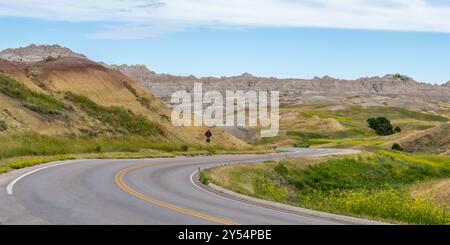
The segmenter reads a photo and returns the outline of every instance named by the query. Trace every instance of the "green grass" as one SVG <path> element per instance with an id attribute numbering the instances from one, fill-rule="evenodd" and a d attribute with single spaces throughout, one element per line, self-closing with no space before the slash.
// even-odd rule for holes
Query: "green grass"
<path id="1" fill-rule="evenodd" d="M 158 124 L 150 121 L 145 117 L 141 115 L 136 115 L 131 111 L 124 108 L 115 106 L 109 107 L 100 106 L 85 96 L 79 95 L 74 94 L 70 92 L 67 92 L 65 98 L 70 101 L 73 102 L 79 106 L 91 116 L 99 120 L 104 123 L 109 125 L 114 128 L 116 132 L 127 134 L 154 135 L 160 135 L 164 134 L 162 127 Z"/>
<path id="2" fill-rule="evenodd" d="M 380 150 L 379 153 L 385 156 L 387 156 L 391 158 L 409 162 L 420 165 L 437 168 L 450 168 L 450 156 L 431 154 L 408 154 L 404 153 L 385 150 Z"/>
<path id="3" fill-rule="evenodd" d="M 449 120 L 448 118 L 443 116 L 437 115 L 428 114 L 424 113 L 396 107 L 387 107 L 377 106 L 365 108 L 358 106 L 351 106 L 350 110 L 337 111 L 336 114 L 343 116 L 348 116 L 354 119 L 357 118 L 365 118 L 366 120 L 370 117 L 384 117 L 382 116 L 388 117 L 391 119 L 402 119 L 409 118 L 422 121 L 448 122 Z"/>
<path id="4" fill-rule="evenodd" d="M 26 157 L 14 158 L 0 161 L 0 174 L 5 173 L 12 170 L 23 168 L 55 161 L 67 160 L 74 159 L 75 157 L 71 155 L 67 155 L 65 156 L 54 156 L 32 157 Z"/>
<path id="5" fill-rule="evenodd" d="M 309 131 L 287 131 L 286 134 L 288 136 L 294 137 L 306 140 L 311 139 L 323 138 L 324 139 L 333 139 L 346 138 L 350 138 L 351 136 L 355 136 L 355 134 L 349 130 L 345 131 L 331 132 Z"/>
<path id="6" fill-rule="evenodd" d="M 320 138 L 327 138 L 329 137 L 325 134 L 318 132 L 311 132 L 293 131 L 288 131 L 287 130 L 286 135 L 291 136 L 297 137 L 305 139 Z"/>
<path id="7" fill-rule="evenodd" d="M 110 136 L 88 137 L 56 136 L 47 136 L 34 133 L 23 133 L 25 134 L 6 135 L 0 136 L 0 159 L 22 156 L 39 156 L 60 155 L 84 153 L 115 152 L 138 152 L 143 149 L 152 149 L 167 152 L 171 152 L 175 151 L 186 152 L 189 147 L 183 144 L 165 143 L 160 140 L 154 138 L 135 135 L 123 136 Z"/>
<path id="8" fill-rule="evenodd" d="M 188 156 L 195 156 L 200 155 L 205 153 L 199 151 L 185 152 L 174 152 L 170 153 L 157 151 L 149 151 L 134 153 L 120 153 L 114 152 L 110 153 L 74 154 L 65 155 L 49 156 L 30 156 L 20 157 L 5 159 L 0 160 L 0 174 L 8 172 L 14 170 L 33 166 L 51 162 L 67 160 L 76 159 L 133 159 L 156 158 L 156 157 L 161 158 L 174 157 L 179 155 Z"/>
<path id="9" fill-rule="evenodd" d="M 302 114 L 306 117 L 312 117 L 316 115 L 322 118 L 333 118 L 340 122 L 348 122 L 353 120 L 353 118 L 348 116 L 340 116 L 337 114 L 336 114 L 329 112 L 323 112 L 320 111 L 316 112 L 305 112 Z"/>
<path id="10" fill-rule="evenodd" d="M 431 199 L 414 198 L 409 194 L 409 190 L 418 184 L 450 177 L 450 157 L 426 155 L 413 155 L 397 152 L 383 151 L 376 154 L 369 153 L 357 156 L 333 157 L 316 164 L 308 164 L 309 160 L 303 158 L 282 160 L 277 163 L 265 163 L 258 165 L 230 167 L 228 173 L 225 166 L 219 179 L 212 178 L 215 174 L 209 176 L 212 182 L 241 193 L 278 202 L 347 215 L 351 215 L 399 223 L 426 224 L 444 224 L 450 222 L 450 217 L 447 212 L 444 204 L 438 203 Z M 225 184 L 219 181 L 225 179 L 229 181 Z"/>
<path id="11" fill-rule="evenodd" d="M 45 94 L 36 92 L 29 89 L 23 84 L 19 82 L 4 74 L 0 73 L 0 93 L 12 98 L 20 101 L 24 107 L 37 112 L 44 114 L 54 115 L 58 115 L 62 114 L 65 108 L 64 104 L 60 101 L 50 95 Z"/>

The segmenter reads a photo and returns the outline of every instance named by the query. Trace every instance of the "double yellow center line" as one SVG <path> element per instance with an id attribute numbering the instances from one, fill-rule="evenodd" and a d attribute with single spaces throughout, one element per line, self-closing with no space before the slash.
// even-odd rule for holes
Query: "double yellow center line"
<path id="1" fill-rule="evenodd" d="M 121 189 L 130 194 L 149 203 L 163 207 L 178 212 L 205 220 L 210 221 L 221 224 L 228 225 L 238 225 L 238 223 L 204 214 L 191 210 L 184 208 L 168 203 L 162 201 L 147 195 L 140 193 L 129 186 L 124 182 L 124 176 L 128 173 L 135 170 L 143 168 L 157 165 L 156 163 L 154 164 L 141 164 L 128 167 L 121 170 L 116 173 L 115 178 L 115 182 Z"/>

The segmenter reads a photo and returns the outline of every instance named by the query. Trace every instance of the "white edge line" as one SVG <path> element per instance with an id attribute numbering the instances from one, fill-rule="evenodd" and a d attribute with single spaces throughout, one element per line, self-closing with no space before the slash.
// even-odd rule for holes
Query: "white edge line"
<path id="1" fill-rule="evenodd" d="M 15 184 L 22 179 L 32 174 L 42 170 L 54 167 L 65 165 L 78 162 L 80 162 L 83 160 L 78 160 L 74 161 L 68 161 L 60 163 L 47 166 L 39 168 L 25 174 L 24 174 L 10 182 L 7 186 L 6 189 L 8 195 L 13 195 L 13 189 Z"/>
<path id="2" fill-rule="evenodd" d="M 199 186 L 194 182 L 193 177 L 198 171 L 199 170 L 197 170 L 190 175 L 190 180 L 193 185 L 199 189 L 212 195 L 220 198 L 240 204 L 243 204 L 252 207 L 261 208 L 259 209 L 268 210 L 274 212 L 282 213 L 283 214 L 294 217 L 298 217 L 305 218 L 322 222 L 326 222 L 335 225 L 343 224 L 338 221 L 331 221 L 323 219 L 316 218 L 308 216 L 304 216 L 299 214 L 295 214 L 274 209 L 270 208 L 263 207 L 256 205 L 244 202 L 219 195 Z"/>

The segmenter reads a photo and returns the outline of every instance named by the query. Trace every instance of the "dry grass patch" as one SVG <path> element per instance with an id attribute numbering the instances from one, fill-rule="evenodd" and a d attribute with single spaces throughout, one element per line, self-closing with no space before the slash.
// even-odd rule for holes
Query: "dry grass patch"
<path id="1" fill-rule="evenodd" d="M 437 202 L 447 206 L 447 210 L 449 210 L 450 212 L 450 179 L 443 179 L 445 180 L 434 181 L 418 185 L 413 188 L 412 187 L 411 196 L 414 197 L 425 198 L 429 199 L 429 198 L 433 199 Z"/>

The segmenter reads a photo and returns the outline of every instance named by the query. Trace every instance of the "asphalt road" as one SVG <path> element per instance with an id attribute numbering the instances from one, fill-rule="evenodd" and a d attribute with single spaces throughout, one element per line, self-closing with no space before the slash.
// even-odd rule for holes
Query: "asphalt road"
<path id="1" fill-rule="evenodd" d="M 193 174 L 200 168 L 206 168 L 226 164 L 258 161 L 283 158 L 289 155 L 312 156 L 347 153 L 342 150 L 289 149 L 289 153 L 263 155 L 236 155 L 222 156 L 182 157 L 162 159 L 116 160 L 75 160 L 67 162 L 50 164 L 14 171 L 0 176 L 0 224 L 161 224 L 165 225 L 176 224 L 190 225 L 197 224 L 304 224 L 322 225 L 349 224 L 348 220 L 334 217 L 318 217 L 309 213 L 295 212 L 262 206 L 242 200 L 237 200 L 224 196 L 215 194 L 202 188 L 192 180 Z"/>

